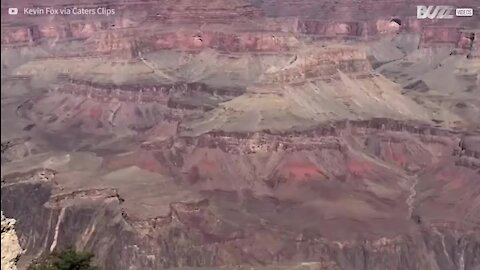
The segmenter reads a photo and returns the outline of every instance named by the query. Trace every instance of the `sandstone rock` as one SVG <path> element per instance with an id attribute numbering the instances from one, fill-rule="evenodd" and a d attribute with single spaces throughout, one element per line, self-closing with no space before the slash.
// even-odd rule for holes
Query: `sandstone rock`
<path id="1" fill-rule="evenodd" d="M 6 218 L 3 214 L 2 210 L 1 217 L 1 226 L 2 230 L 1 235 L 1 246 L 2 250 L 1 255 L 1 270 L 17 270 L 16 263 L 22 252 L 16 233 L 15 228 L 15 219 Z"/>

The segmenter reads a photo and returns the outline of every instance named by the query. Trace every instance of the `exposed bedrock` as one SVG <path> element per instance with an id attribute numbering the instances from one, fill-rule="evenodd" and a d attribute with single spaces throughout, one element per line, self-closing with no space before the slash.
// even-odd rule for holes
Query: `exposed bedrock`
<path id="1" fill-rule="evenodd" d="M 478 62 L 480 44 L 478 17 L 447 20 L 417 20 L 415 5 L 457 5 L 459 1 L 287 0 L 263 1 L 237 0 L 177 0 L 88 2 L 75 0 L 77 7 L 107 6 L 117 11 L 111 16 L 64 17 L 60 16 L 2 16 L 2 130 L 8 131 L 8 139 L 2 139 L 2 209 L 7 217 L 16 219 L 16 231 L 23 253 L 18 267 L 23 270 L 31 260 L 56 249 L 72 246 L 95 253 L 97 265 L 107 270 L 133 270 L 196 267 L 244 269 L 299 265 L 291 270 L 480 270 L 480 152 L 478 136 Z M 2 2 L 2 14 L 12 5 L 22 8 L 31 2 L 6 0 Z M 60 0 L 54 0 L 44 5 L 70 5 Z M 465 7 L 477 5 L 477 0 L 464 0 Z"/>
<path id="2" fill-rule="evenodd" d="M 136 29 L 120 30 L 105 30 L 97 33 L 88 31 L 75 38 L 66 39 L 63 35 L 52 37 L 44 37 L 55 39 L 63 38 L 62 41 L 85 40 L 86 47 L 79 51 L 67 53 L 71 55 L 110 55 L 120 57 L 134 57 L 138 55 L 138 51 L 148 52 L 169 49 L 179 49 L 187 51 L 196 52 L 209 48 L 224 52 L 272 52 L 291 51 L 299 45 L 299 39 L 301 35 L 310 35 L 317 40 L 337 40 L 341 39 L 354 40 L 369 40 L 376 39 L 385 35 L 399 33 L 400 31 L 417 32 L 421 34 L 421 47 L 449 46 L 453 48 L 470 49 L 473 39 L 471 37 L 477 34 L 476 30 L 471 30 L 467 27 L 456 25 L 428 25 L 417 26 L 417 20 L 410 26 L 401 25 L 387 18 L 383 18 L 375 21 L 339 22 L 308 20 L 299 20 L 292 26 L 270 26 L 267 22 L 266 26 L 277 30 L 263 29 L 246 30 L 238 32 L 234 29 L 220 30 L 203 30 L 189 29 L 171 32 L 167 29 L 159 31 L 145 30 L 138 33 Z M 25 28 L 15 27 L 7 30 L 3 37 L 2 46 L 32 45 L 41 41 L 35 42 L 32 38 L 35 28 L 29 27 Z M 284 28 L 297 28 L 292 32 L 280 31 Z M 461 33 L 472 33 L 466 36 Z M 260 20 L 258 24 L 264 24 Z"/>
<path id="3" fill-rule="evenodd" d="M 18 240 L 15 229 L 15 220 L 4 216 L 2 210 L 1 215 L 1 245 L 2 249 L 1 262 L 1 269 L 8 270 L 17 270 L 16 264 L 20 255 L 22 251 L 20 246 Z"/>
<path id="4" fill-rule="evenodd" d="M 266 149 L 261 150 L 266 152 L 279 150 L 280 142 L 286 143 L 289 142 L 293 143 L 295 139 L 299 139 L 298 143 L 306 145 L 315 145 L 310 142 L 302 142 L 301 138 L 314 139 L 318 137 L 323 138 L 332 138 L 335 143 L 335 137 L 340 137 L 346 134 L 350 134 L 355 137 L 360 136 L 367 136 L 370 130 L 391 131 L 423 136 L 422 140 L 429 140 L 441 142 L 447 140 L 453 140 L 455 133 L 442 129 L 419 123 L 397 120 L 381 118 L 361 121 L 340 121 L 322 124 L 307 130 L 297 131 L 269 131 L 245 133 L 237 132 L 213 131 L 197 137 L 187 137 L 181 138 L 187 142 L 195 142 L 201 145 L 224 147 L 222 150 L 229 152 L 229 145 L 233 144 L 231 148 L 242 147 L 246 149 L 241 152 L 248 152 L 250 143 L 246 143 L 242 140 L 250 140 L 253 144 L 257 139 L 257 144 L 265 145 Z M 238 143 L 233 143 L 238 139 Z M 276 145 L 277 148 L 271 148 Z M 232 140 L 230 144 L 228 140 Z M 254 147 L 260 147 L 260 145 Z"/>
<path id="5" fill-rule="evenodd" d="M 480 264 L 480 238 L 477 224 L 480 220 L 475 202 L 478 192 L 478 169 L 456 164 L 454 154 L 475 144 L 475 138 L 458 139 L 458 134 L 449 131 L 411 123 L 386 119 L 376 119 L 368 121 L 341 122 L 302 132 L 267 132 L 244 134 L 213 132 L 197 137 L 172 138 L 145 148 L 162 167 L 143 167 L 171 178 L 167 187 L 197 194 L 181 200 L 165 197 L 152 212 L 132 207 L 132 203 L 147 206 L 140 201 L 130 201 L 134 190 L 117 189 L 113 181 L 111 187 L 88 187 L 71 191 L 62 187 L 63 183 L 53 170 L 40 170 L 4 175 L 2 181 L 2 207 L 6 215 L 15 217 L 21 246 L 26 250 L 26 259 L 54 249 L 72 245 L 94 251 L 97 255 L 97 262 L 106 269 L 155 269 L 168 267 L 283 264 L 320 261 L 324 269 L 384 269 L 387 264 L 393 269 L 476 269 Z M 106 159 L 120 161 L 123 157 L 142 168 L 140 161 L 126 155 Z"/>
<path id="6" fill-rule="evenodd" d="M 460 143 L 459 147 L 454 153 L 457 157 L 457 164 L 473 168 L 480 169 L 480 137 L 476 136 L 465 136 Z"/>
<path id="7" fill-rule="evenodd" d="M 116 13 L 111 16 L 74 16 L 67 21 L 59 16 L 53 16 L 47 20 L 45 15 L 29 16 L 17 15 L 24 18 L 23 24 L 15 24 L 9 16 L 2 18 L 2 46 L 30 46 L 47 41 L 55 43 L 77 40 L 83 40 L 88 46 L 83 50 L 74 53 L 81 55 L 98 54 L 135 55 L 138 50 L 148 51 L 167 49 L 178 49 L 194 51 L 210 48 L 225 52 L 255 52 L 268 51 L 272 52 L 289 50 L 298 46 L 298 39 L 307 36 L 317 39 L 371 40 L 387 34 L 392 34 L 404 31 L 422 33 L 422 47 L 436 46 L 437 44 L 464 47 L 469 41 L 460 36 L 463 31 L 476 32 L 472 29 L 480 27 L 474 18 L 458 18 L 440 21 L 420 20 L 416 19 L 416 6 L 428 4 L 420 1 L 397 1 L 393 3 L 386 1 L 363 1 L 359 2 L 345 1 L 275 1 L 262 1 L 258 4 L 253 1 L 231 1 L 227 3 L 216 1 L 184 1 L 174 4 L 168 1 L 116 2 L 112 1 L 107 3 L 81 3 L 77 7 L 103 6 L 116 9 Z M 475 0 L 465 0 L 461 3 L 466 6 L 475 6 Z M 10 5 L 5 2 L 2 6 L 2 13 Z M 27 5 L 23 3 L 14 3 L 21 9 Z M 448 1 L 442 5 L 450 4 L 455 5 L 456 1 Z"/>
<path id="8" fill-rule="evenodd" d="M 30 155 L 39 153 L 45 150 L 44 146 L 31 141 L 31 137 L 26 137 L 22 138 L 18 138 L 10 140 L 5 141 L 1 143 L 1 159 L 2 163 L 4 162 L 8 162 L 22 159 Z M 31 125 L 25 128 L 33 128 L 33 126 Z"/>
<path id="9" fill-rule="evenodd" d="M 229 100 L 243 93 L 244 89 L 232 87 L 214 87 L 201 83 L 185 83 L 142 85 L 130 85 L 98 84 L 86 81 L 75 80 L 61 81 L 63 82 L 49 92 L 34 100 L 30 100 L 18 107 L 17 113 L 28 119 L 34 119 L 40 123 L 54 129 L 60 129 L 66 126 L 78 128 L 88 133 L 111 133 L 113 127 L 123 127 L 135 130 L 147 130 L 159 124 L 169 122 L 175 123 L 180 120 L 186 115 L 210 110 L 216 107 L 218 103 Z M 56 106 L 53 110 L 51 106 Z"/>
<path id="10" fill-rule="evenodd" d="M 248 190 L 238 191 L 204 190 L 200 193 L 205 199 L 198 201 L 170 202 L 167 211 L 158 216 L 140 220 L 121 206 L 126 202 L 116 189 L 92 189 L 63 193 L 56 188 L 55 181 L 22 181 L 12 182 L 6 175 L 6 182 L 2 186 L 2 207 L 7 215 L 17 218 L 17 230 L 22 248 L 26 249 L 25 257 L 36 256 L 47 251 L 72 245 L 78 248 L 93 250 L 97 256 L 97 262 L 105 269 L 155 269 L 169 267 L 202 266 L 284 264 L 299 262 L 320 262 L 324 269 L 384 269 L 387 263 L 391 269 L 476 269 L 479 265 L 480 240 L 478 230 L 454 222 L 450 223 L 436 219 L 428 220 L 431 210 L 418 214 L 415 210 L 412 220 L 408 219 L 406 206 L 401 206 L 391 197 L 381 199 L 371 194 L 364 203 L 376 205 L 374 209 L 368 207 L 362 210 L 366 216 L 350 219 L 341 217 L 341 213 L 347 209 L 338 202 L 349 198 L 342 195 L 344 187 L 337 185 L 337 193 L 316 193 L 329 190 L 328 184 L 314 184 L 308 180 L 302 184 L 289 185 L 287 189 L 318 190 L 302 193 L 303 200 L 290 193 L 289 199 L 285 189 L 273 196 L 254 193 Z M 354 181 L 363 182 L 367 165 L 356 164 L 357 176 L 346 181 L 351 185 Z M 382 220 L 381 215 L 396 211 L 406 214 L 406 219 Z M 353 197 L 351 204 L 360 206 L 358 189 L 347 192 Z M 334 200 L 330 202 L 340 207 L 336 210 L 321 200 Z M 296 173 L 300 173 L 302 165 L 297 163 Z M 339 181 L 337 177 L 320 181 Z M 376 219 L 375 223 L 369 223 L 367 217 Z M 325 206 L 316 209 L 314 202 Z M 434 211 L 436 215 L 442 216 L 441 211 Z M 469 213 L 477 218 L 479 213 Z M 383 185 L 377 180 L 369 178 L 378 184 Z M 418 204 L 419 211 L 424 206 Z"/>
<path id="11" fill-rule="evenodd" d="M 70 79 L 66 82 L 61 84 L 56 90 L 62 93 L 65 93 L 82 96 L 89 96 L 100 99 L 106 102 L 110 100 L 117 99 L 121 101 L 128 101 L 140 103 L 157 102 L 164 102 L 168 99 L 170 95 L 187 95 L 204 94 L 212 96 L 229 96 L 234 97 L 242 94 L 244 90 L 239 88 L 229 87 L 220 88 L 210 86 L 204 83 L 184 83 L 178 82 L 173 84 L 135 85 L 126 85 L 102 84 L 79 80 Z"/>
<path id="12" fill-rule="evenodd" d="M 339 79 L 339 72 L 365 78 L 374 76 L 371 73 L 372 69 L 366 55 L 364 50 L 352 47 L 344 46 L 346 47 L 339 46 L 337 47 L 330 47 L 318 49 L 312 49 L 307 52 L 302 52 L 294 55 L 287 65 L 276 68 L 272 67 L 266 70 L 261 81 L 262 84 L 281 84 L 299 82 L 310 79 L 324 79 L 326 80 Z"/>
<path id="13" fill-rule="evenodd" d="M 206 48 L 211 48 L 223 51 L 234 52 L 277 51 L 285 51 L 297 45 L 299 41 L 292 35 L 281 33 L 266 33 L 258 32 L 246 33 L 198 31 L 186 32 L 166 33 L 157 36 L 152 44 L 144 43 L 144 47 L 152 50 L 167 49 L 175 49 L 200 50 Z"/>
<path id="14" fill-rule="evenodd" d="M 172 67 L 156 67 L 153 71 L 140 61 L 112 62 L 110 66 L 96 58 L 41 59 L 22 66 L 16 73 L 35 75 L 42 64 L 58 63 L 59 79 L 48 91 L 19 105 L 16 114 L 58 131 L 63 127 L 79 128 L 87 133 L 112 133 L 115 127 L 138 130 L 147 130 L 162 122 L 183 122 L 180 129 L 194 134 L 215 129 L 233 130 L 236 122 L 229 119 L 230 111 L 237 111 L 245 121 L 256 118 L 245 125 L 238 121 L 239 130 L 289 130 L 289 118 L 294 117 L 302 120 L 294 123 L 307 126 L 335 119 L 369 118 L 373 114 L 403 118 L 407 115 L 414 119 L 428 121 L 427 113 L 395 90 L 396 86 L 373 72 L 364 49 L 338 45 L 317 48 L 313 46 L 307 47 L 295 54 L 285 54 L 274 61 L 266 54 L 253 59 L 247 56 L 230 59 L 214 54 L 226 69 L 211 67 L 203 59 L 212 55 L 207 53 L 198 55 L 179 55 L 191 60 L 181 67 L 186 77 L 198 77 L 197 81 L 183 83 L 170 75 Z M 96 82 L 89 78 L 101 72 L 106 76 L 119 76 L 113 71 L 124 72 L 126 68 L 138 70 L 138 75 L 146 80 L 142 83 L 132 83 L 132 72 L 121 77 L 130 80 L 122 83 L 106 82 Z M 83 65 L 88 68 L 87 73 L 76 67 Z M 289 117 L 285 119 L 274 116 L 284 114 Z M 68 76 L 63 73 L 64 69 L 72 71 Z M 88 60 L 100 62 L 95 67 Z M 392 95 L 395 102 L 385 102 Z M 163 76 L 160 81 L 154 72 Z M 339 105 L 334 105 L 326 100 L 332 100 Z M 97 67 L 105 64 L 103 70 Z M 82 76 L 86 79 L 74 78 Z M 269 122 L 269 118 L 277 119 Z M 221 73 L 226 77 L 220 78 Z"/>

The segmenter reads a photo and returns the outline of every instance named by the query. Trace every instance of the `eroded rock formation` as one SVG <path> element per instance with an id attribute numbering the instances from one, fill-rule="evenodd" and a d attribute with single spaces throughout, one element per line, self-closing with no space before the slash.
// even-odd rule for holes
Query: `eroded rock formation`
<path id="1" fill-rule="evenodd" d="M 19 257 L 22 252 L 17 236 L 15 229 L 15 219 L 7 218 L 3 215 L 3 210 L 1 216 L 1 246 L 2 250 L 1 255 L 1 270 L 17 270 L 16 263 Z"/>
<path id="2" fill-rule="evenodd" d="M 75 2 L 80 7 L 107 7 L 117 11 L 110 16 L 2 16 L 2 210 L 15 220 L 20 247 L 26 251 L 18 266 L 25 267 L 32 258 L 69 246 L 94 252 L 96 263 L 104 269 L 153 269 L 199 267 L 227 269 L 410 270 L 474 270 L 480 267 L 479 194 L 480 156 L 478 127 L 480 69 L 479 58 L 478 17 L 448 20 L 417 20 L 415 6 L 421 1 L 320 1 L 298 0 L 264 1 L 156 1 Z M 14 3 L 4 0 L 1 12 Z M 49 0 L 51 6 L 71 5 Z M 430 4 L 458 4 L 452 0 Z M 466 6 L 477 4 L 472 0 L 464 0 Z M 18 2 L 14 5 L 24 8 L 28 3 Z M 2 261 L 3 265 L 3 219 L 2 215 Z"/>
<path id="3" fill-rule="evenodd" d="M 29 208 L 19 217 L 23 225 L 18 228 L 25 247 L 33 253 L 70 244 L 95 251 L 102 266 L 108 269 L 122 269 L 128 266 L 137 269 L 152 269 L 167 267 L 269 263 L 286 264 L 292 261 L 319 261 L 332 269 L 383 269 L 385 262 L 397 269 L 446 269 L 463 265 L 467 269 L 478 265 L 478 232 L 475 227 L 480 218 L 469 201 L 475 200 L 477 192 L 478 167 L 455 163 L 456 155 L 471 145 L 458 139 L 456 134 L 446 130 L 385 119 L 371 121 L 334 123 L 308 131 L 285 133 L 260 133 L 244 134 L 214 133 L 201 136 L 180 138 L 146 147 L 146 151 L 153 153 L 152 160 L 142 164 L 131 156 L 106 158 L 106 167 L 114 160 L 126 159 L 146 170 L 153 171 L 168 178 L 162 187 L 167 192 L 176 187 L 196 193 L 197 200 L 168 200 L 161 202 L 155 191 L 151 195 L 130 191 L 135 185 L 127 175 L 125 184 L 114 184 L 117 188 L 101 188 L 88 184 L 81 189 L 71 191 L 62 173 L 36 180 L 32 172 L 22 175 L 6 175 L 2 189 L 2 203 L 8 213 Z M 153 210 L 133 197 L 141 194 L 143 201 L 157 200 L 162 206 Z M 22 205 L 8 203 L 15 200 L 10 194 L 16 194 L 36 201 L 23 200 Z M 30 230 L 32 224 L 36 224 L 35 241 Z M 159 180 L 154 178 L 144 183 L 150 186 Z M 434 202 L 429 198 L 432 190 L 436 190 Z M 451 204 L 456 196 L 462 196 L 463 200 Z M 452 189 L 450 179 L 454 179 L 457 187 Z M 131 175 L 143 175 L 140 169 Z M 104 176 L 121 182 L 118 177 Z M 159 167 L 152 165 L 155 159 Z M 426 254 L 434 254 L 431 260 Z M 365 239 L 359 243 L 356 238 Z"/>

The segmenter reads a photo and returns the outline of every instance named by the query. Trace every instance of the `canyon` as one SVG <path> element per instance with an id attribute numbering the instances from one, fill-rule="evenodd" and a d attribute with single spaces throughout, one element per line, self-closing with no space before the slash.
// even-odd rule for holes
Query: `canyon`
<path id="1" fill-rule="evenodd" d="M 477 1 L 351 1 L 268 0 L 190 1 L 48 1 L 41 4 L 25 1 L 2 1 L 2 82 L 1 212 L 15 220 L 15 232 L 22 251 L 16 266 L 25 270 L 31 261 L 48 253 L 70 247 L 95 253 L 95 263 L 102 269 L 292 269 L 343 270 L 405 269 L 418 270 L 473 270 L 480 268 L 480 121 L 480 18 Z M 474 16 L 443 20 L 417 20 L 415 5 L 460 5 L 476 9 Z M 114 8 L 112 15 L 24 15 L 23 7 L 50 7 Z M 13 5 L 19 8 L 19 15 L 9 16 L 6 10 Z"/>

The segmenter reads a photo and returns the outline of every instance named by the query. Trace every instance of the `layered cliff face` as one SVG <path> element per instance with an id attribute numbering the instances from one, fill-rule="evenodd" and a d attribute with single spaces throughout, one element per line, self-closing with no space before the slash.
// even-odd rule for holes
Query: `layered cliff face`
<path id="1" fill-rule="evenodd" d="M 52 7 L 106 8 L 115 10 L 114 14 L 108 16 L 100 14 L 86 16 L 72 15 L 67 18 L 60 16 L 52 16 L 47 20 L 42 14 L 26 15 L 21 12 L 16 19 L 21 20 L 20 24 L 9 16 L 2 20 L 4 32 L 2 36 L 2 45 L 21 46 L 48 40 L 58 42 L 69 40 L 80 40 L 90 38 L 100 38 L 105 30 L 112 29 L 120 35 L 128 33 L 143 43 L 148 43 L 152 46 L 167 48 L 185 47 L 196 49 L 207 46 L 223 47 L 229 51 L 242 50 L 274 50 L 285 49 L 291 46 L 292 38 L 285 33 L 299 33 L 327 38 L 344 39 L 376 39 L 378 35 L 406 30 L 422 33 L 427 38 L 434 32 L 440 32 L 436 36 L 439 42 L 454 44 L 459 40 L 458 31 L 478 27 L 478 15 L 450 20 L 417 20 L 416 15 L 416 6 L 427 4 L 421 1 L 363 1 L 359 2 L 349 1 L 253 1 L 233 0 L 226 4 L 220 1 L 186 1 L 176 2 L 160 0 L 139 2 L 129 1 L 119 2 L 117 1 L 69 4 L 52 2 Z M 464 0 L 460 3 L 451 0 L 439 3 L 433 2 L 429 4 L 455 5 L 476 7 L 476 0 Z M 6 1 L 2 5 L 2 12 L 6 12 L 8 7 L 13 4 L 19 8 L 32 8 L 28 3 Z M 274 42 L 271 38 L 272 34 L 278 36 Z"/>
<path id="2" fill-rule="evenodd" d="M 474 270 L 480 267 L 479 194 L 480 165 L 479 96 L 478 17 L 445 20 L 416 20 L 416 1 L 172 1 L 48 2 L 52 6 L 102 7 L 116 10 L 115 14 L 83 16 L 2 16 L 2 210 L 17 221 L 15 228 L 20 246 L 25 252 L 18 264 L 23 270 L 33 258 L 69 246 L 92 251 L 101 269 L 161 269 L 168 268 L 368 270 L 380 269 L 439 270 Z M 14 3 L 2 1 L 2 13 Z M 462 1 L 462 5 L 474 7 L 475 1 Z M 28 2 L 15 3 L 20 8 L 30 6 Z"/>
<path id="3" fill-rule="evenodd" d="M 71 244 L 92 250 L 99 255 L 99 263 L 107 269 L 152 269 L 187 266 L 215 266 L 243 264 L 287 264 L 291 262 L 319 262 L 327 266 L 323 269 L 384 269 L 386 263 L 394 269 L 472 269 L 478 265 L 478 224 L 480 217 L 471 202 L 478 197 L 478 158 L 470 154 L 471 163 L 457 162 L 469 146 L 449 131 L 383 119 L 370 121 L 334 123 L 304 132 L 235 134 L 229 133 L 213 133 L 146 145 L 139 152 L 87 161 L 86 154 L 75 154 L 66 159 L 59 157 L 42 162 L 43 166 L 55 167 L 55 171 L 38 170 L 5 175 L 2 191 L 2 204 L 6 213 L 14 213 L 22 221 L 18 226 L 21 243 L 32 255 Z M 21 204 L 9 193 L 26 199 Z M 35 160 L 25 161 L 36 167 Z M 112 171 L 105 174 L 100 168 Z"/>

